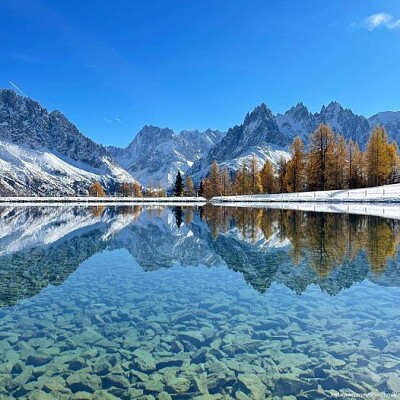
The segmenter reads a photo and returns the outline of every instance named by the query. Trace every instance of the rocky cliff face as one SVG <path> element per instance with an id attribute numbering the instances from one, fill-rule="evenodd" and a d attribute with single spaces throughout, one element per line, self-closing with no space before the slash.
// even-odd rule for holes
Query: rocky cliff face
<path id="1" fill-rule="evenodd" d="M 255 153 L 261 163 L 268 159 L 276 165 L 281 157 L 288 158 L 287 147 L 290 140 L 289 136 L 281 132 L 274 116 L 264 103 L 256 107 L 252 113 L 248 113 L 245 118 L 243 124 L 230 128 L 224 138 L 212 148 L 206 156 L 195 162 L 193 166 L 188 173 L 194 176 L 195 180 L 197 181 L 204 177 L 208 172 L 210 166 L 215 159 L 221 167 L 226 167 L 231 170 L 237 170 L 242 160 L 248 158 Z"/>
<path id="2" fill-rule="evenodd" d="M 85 136 L 59 111 L 48 112 L 36 102 L 30 99 L 17 95 L 12 90 L 0 90 L 0 194 L 7 195 L 63 195 L 86 194 L 91 183 L 98 180 L 106 187 L 112 190 L 115 186 L 123 181 L 134 182 L 133 177 L 116 164 L 106 149 Z"/>

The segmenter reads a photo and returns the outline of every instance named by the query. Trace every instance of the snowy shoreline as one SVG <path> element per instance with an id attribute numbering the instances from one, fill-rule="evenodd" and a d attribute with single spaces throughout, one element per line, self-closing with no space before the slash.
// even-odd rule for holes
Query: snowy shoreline
<path id="1" fill-rule="evenodd" d="M 398 204 L 388 203 L 353 203 L 305 202 L 237 202 L 223 203 L 224 208 L 225 207 L 267 209 L 274 209 L 289 210 L 309 212 L 331 213 L 350 214 L 372 216 L 400 220 L 400 208 Z M 217 205 L 223 206 L 219 202 Z"/>
<path id="2" fill-rule="evenodd" d="M 306 192 L 274 194 L 228 196 L 214 197 L 210 200 L 212 204 L 243 203 L 252 204 L 259 203 L 263 204 L 268 203 L 331 203 L 400 203 L 400 184 L 395 184 L 376 187 L 357 189 Z"/>
<path id="3" fill-rule="evenodd" d="M 182 205 L 201 205 L 206 204 L 207 200 L 202 197 L 153 197 L 149 198 L 143 197 L 0 197 L 0 205 L 37 205 L 41 204 L 52 205 L 73 204 L 82 205 L 151 205 L 168 205 L 172 204 L 177 206 Z"/>

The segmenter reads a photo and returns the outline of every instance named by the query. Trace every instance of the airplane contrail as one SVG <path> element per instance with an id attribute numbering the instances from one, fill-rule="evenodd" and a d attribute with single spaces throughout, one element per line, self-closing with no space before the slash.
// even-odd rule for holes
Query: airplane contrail
<path id="1" fill-rule="evenodd" d="M 11 81 L 9 81 L 10 84 L 23 95 L 26 97 L 28 97 L 18 86 Z"/>

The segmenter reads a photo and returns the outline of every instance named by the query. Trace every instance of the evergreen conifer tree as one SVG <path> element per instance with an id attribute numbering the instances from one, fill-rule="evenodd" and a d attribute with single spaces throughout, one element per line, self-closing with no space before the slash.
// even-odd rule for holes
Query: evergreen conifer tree
<path id="1" fill-rule="evenodd" d="M 183 196 L 184 188 L 183 183 L 183 179 L 180 171 L 178 169 L 178 173 L 177 173 L 173 192 L 174 196 L 178 197 L 182 197 Z"/>

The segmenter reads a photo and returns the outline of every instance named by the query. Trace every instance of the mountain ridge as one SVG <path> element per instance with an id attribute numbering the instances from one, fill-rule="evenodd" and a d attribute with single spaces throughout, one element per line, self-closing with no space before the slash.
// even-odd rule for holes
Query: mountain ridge
<path id="1" fill-rule="evenodd" d="M 296 136 L 300 136 L 306 144 L 310 134 L 322 123 L 330 125 L 334 132 L 341 134 L 348 140 L 352 140 L 359 143 L 360 147 L 365 147 L 372 129 L 377 125 L 382 125 L 387 129 L 389 140 L 400 142 L 400 112 L 381 112 L 369 118 L 356 114 L 351 109 L 343 108 L 337 101 L 332 101 L 327 106 L 323 105 L 319 112 L 313 113 L 301 102 L 292 107 L 283 114 L 275 114 L 263 103 L 255 108 L 251 113 L 247 113 L 242 124 L 229 129 L 223 139 L 212 148 L 206 156 L 195 162 L 189 172 L 197 183 L 206 176 L 213 161 L 216 160 L 220 167 L 226 167 L 230 170 L 238 170 L 243 160 L 255 155 L 258 159 L 260 166 L 268 159 L 276 167 L 281 157 L 289 159 L 289 145 Z"/>
<path id="2" fill-rule="evenodd" d="M 256 154 L 260 165 L 269 159 L 275 166 L 282 157 L 289 158 L 288 147 L 297 134 L 306 142 L 310 134 L 322 123 L 328 123 L 334 131 L 365 146 L 372 128 L 377 125 L 382 125 L 387 129 L 390 140 L 400 141 L 400 111 L 383 111 L 368 118 L 358 114 L 334 101 L 322 106 L 320 111 L 313 113 L 301 101 L 283 113 L 274 114 L 264 102 L 246 114 L 242 123 L 229 129 L 227 133 L 210 129 L 203 132 L 196 130 L 184 130 L 178 133 L 168 128 L 146 125 L 137 133 L 126 147 L 103 146 L 87 137 L 58 110 L 49 112 L 34 100 L 18 95 L 12 90 L 0 89 L 0 195 L 64 195 L 85 194 L 92 181 L 99 180 L 111 194 L 121 182 L 134 182 L 136 178 L 143 186 L 156 186 L 160 184 L 167 188 L 172 186 L 178 171 L 191 175 L 196 183 L 206 176 L 213 161 L 217 161 L 219 165 L 233 171 L 238 169 L 242 161 Z"/>

